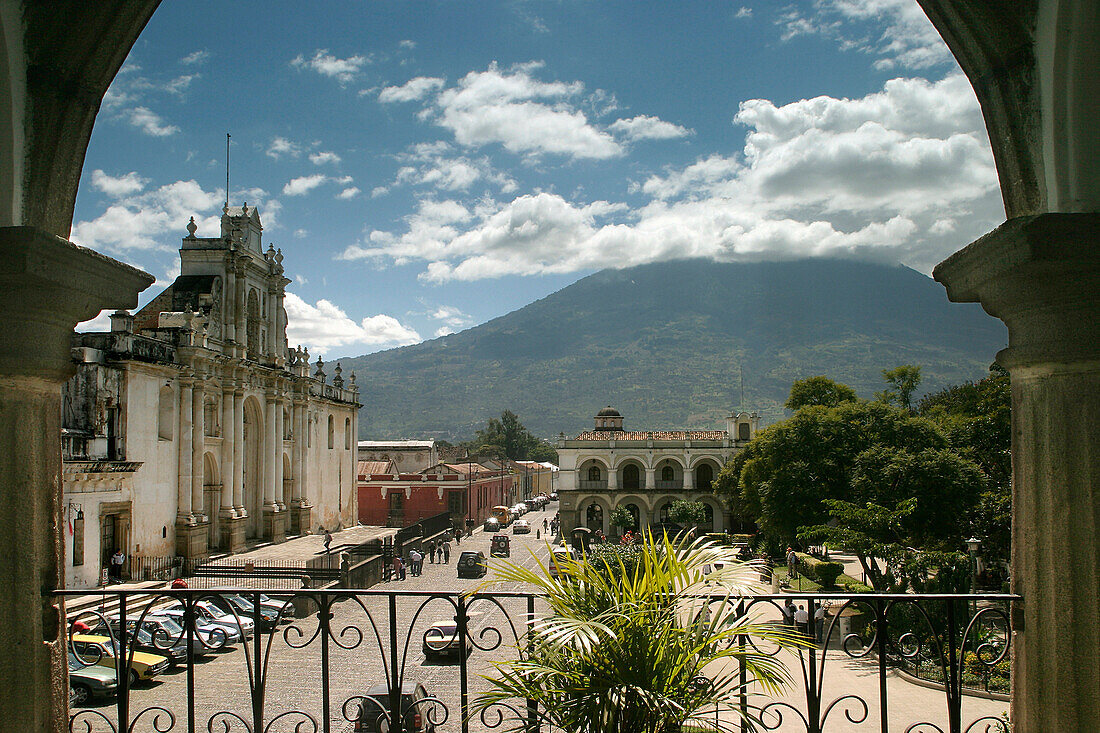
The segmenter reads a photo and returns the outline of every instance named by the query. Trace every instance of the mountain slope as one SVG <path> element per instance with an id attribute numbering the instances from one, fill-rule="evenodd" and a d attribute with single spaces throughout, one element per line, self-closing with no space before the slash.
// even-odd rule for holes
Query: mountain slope
<path id="1" fill-rule="evenodd" d="M 341 360 L 345 375 L 355 370 L 361 391 L 360 436 L 364 438 L 429 437 L 464 438 L 489 417 L 511 408 L 534 434 L 548 436 L 587 429 L 596 410 L 610 402 L 626 416 L 626 429 L 713 428 L 741 404 L 739 370 L 744 372 L 744 409 L 761 411 L 767 423 L 780 418 L 792 380 L 821 373 L 851 385 L 864 398 L 883 388 L 881 371 L 907 362 L 923 366 L 922 392 L 981 376 L 1008 339 L 1003 325 L 975 305 L 949 304 L 941 285 L 906 267 L 835 260 L 728 264 L 691 260 L 599 272 L 523 308 L 467 331 L 407 347 Z"/>

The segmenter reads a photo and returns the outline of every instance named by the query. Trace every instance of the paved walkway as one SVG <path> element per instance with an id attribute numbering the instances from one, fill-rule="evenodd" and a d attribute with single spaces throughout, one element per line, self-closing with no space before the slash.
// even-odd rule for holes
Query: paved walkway
<path id="1" fill-rule="evenodd" d="M 246 561 L 288 563 L 296 561 L 304 562 L 325 554 L 324 541 L 324 533 L 298 536 L 281 543 L 270 543 L 259 545 L 250 550 L 232 555 L 222 556 L 211 561 L 216 564 L 239 564 Z M 332 533 L 331 554 L 337 556 L 343 548 L 356 546 L 371 541 L 394 536 L 398 530 L 393 528 L 370 526 L 356 526 Z"/>

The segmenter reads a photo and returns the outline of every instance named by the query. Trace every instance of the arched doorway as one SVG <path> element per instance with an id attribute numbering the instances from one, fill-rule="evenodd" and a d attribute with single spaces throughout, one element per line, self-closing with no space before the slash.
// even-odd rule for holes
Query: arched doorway
<path id="1" fill-rule="evenodd" d="M 221 483 L 216 459 L 212 453 L 208 452 L 204 454 L 203 467 L 203 511 L 209 521 L 208 527 L 207 548 L 213 548 L 218 546 L 219 536 L 219 514 L 221 490 Z"/>
<path id="2" fill-rule="evenodd" d="M 702 491 L 711 491 L 715 474 L 713 466 L 708 462 L 704 462 L 697 466 L 695 470 L 695 489 Z"/>
<path id="3" fill-rule="evenodd" d="M 631 514 L 633 522 L 630 527 L 624 529 L 635 532 L 639 531 L 640 527 L 640 510 L 638 504 L 630 503 L 625 505 L 627 511 Z"/>
<path id="4" fill-rule="evenodd" d="M 243 480 L 243 505 L 248 515 L 245 524 L 245 535 L 247 539 L 260 537 L 262 533 L 263 469 L 263 414 L 258 402 L 253 396 L 244 401 L 244 426 L 243 441 L 244 445 Z"/>
<path id="5" fill-rule="evenodd" d="M 639 466 L 634 463 L 627 463 L 622 470 L 622 482 L 620 487 L 624 490 L 637 490 L 641 488 L 641 471 Z"/>
<path id="6" fill-rule="evenodd" d="M 602 507 L 596 503 L 591 503 L 585 511 L 584 520 L 584 526 L 593 531 L 604 531 L 604 515 Z"/>

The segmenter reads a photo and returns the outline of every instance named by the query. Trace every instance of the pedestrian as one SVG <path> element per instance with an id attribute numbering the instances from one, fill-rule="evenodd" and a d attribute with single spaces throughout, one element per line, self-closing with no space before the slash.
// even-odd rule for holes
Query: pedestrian
<path id="1" fill-rule="evenodd" d="M 445 564 L 449 564 L 450 548 L 450 544 L 445 540 L 442 544 L 442 559 Z"/>
<path id="2" fill-rule="evenodd" d="M 792 581 L 797 578 L 798 568 L 798 556 L 792 547 L 787 547 L 786 558 L 788 569 L 788 578 Z"/>
<path id="3" fill-rule="evenodd" d="M 126 558 L 121 549 L 116 548 L 110 558 L 109 571 L 109 576 L 112 581 L 117 582 L 121 582 L 122 578 L 122 568 Z"/>
<path id="4" fill-rule="evenodd" d="M 412 549 L 409 554 L 410 566 L 410 570 L 413 576 L 417 577 L 421 575 L 422 569 L 423 556 L 418 550 Z"/>
<path id="5" fill-rule="evenodd" d="M 426 544 L 427 555 L 431 564 L 435 564 L 435 544 L 433 540 L 429 540 Z"/>
<path id="6" fill-rule="evenodd" d="M 548 532 L 549 528 L 549 522 L 547 518 L 543 518 L 543 530 Z"/>
<path id="7" fill-rule="evenodd" d="M 793 624 L 794 620 L 795 608 L 793 602 L 788 598 L 781 610 L 784 618 L 784 623 L 789 626 Z"/>
<path id="8" fill-rule="evenodd" d="M 816 637 L 817 644 L 820 646 L 823 642 L 824 634 L 825 610 L 824 605 L 819 605 L 814 614 Z"/>
<path id="9" fill-rule="evenodd" d="M 806 635 L 807 638 L 810 638 L 809 633 L 809 628 L 808 624 L 809 620 L 809 614 L 805 607 L 799 605 L 794 614 L 794 621 L 796 629 L 800 632 Z"/>
<path id="10" fill-rule="evenodd" d="M 455 538 L 456 546 L 460 545 L 462 537 L 463 532 L 462 532 L 461 528 L 455 528 L 454 536 Z"/>
<path id="11" fill-rule="evenodd" d="M 326 530 L 324 538 L 324 546 L 326 554 L 330 554 L 330 548 L 332 541 L 332 536 L 331 532 Z"/>
<path id="12" fill-rule="evenodd" d="M 406 574 L 404 562 L 400 556 L 396 555 L 393 561 L 393 566 L 395 579 L 403 581 L 406 579 Z"/>

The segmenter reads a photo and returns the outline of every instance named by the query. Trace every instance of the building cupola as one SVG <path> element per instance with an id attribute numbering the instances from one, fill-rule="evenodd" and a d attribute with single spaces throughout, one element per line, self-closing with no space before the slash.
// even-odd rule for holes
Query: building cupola
<path id="1" fill-rule="evenodd" d="M 622 415 L 615 409 L 609 405 L 598 412 L 595 418 L 595 431 L 622 431 L 623 421 Z"/>

